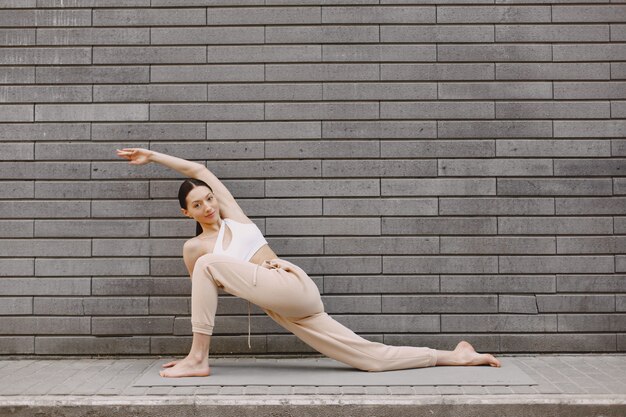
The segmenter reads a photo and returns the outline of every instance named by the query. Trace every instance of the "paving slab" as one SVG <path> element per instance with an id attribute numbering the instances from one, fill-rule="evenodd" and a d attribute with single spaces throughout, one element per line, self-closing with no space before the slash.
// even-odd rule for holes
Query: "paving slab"
<path id="1" fill-rule="evenodd" d="M 324 384 L 307 384 L 302 381 L 292 385 L 248 384 L 242 379 L 238 385 L 133 386 L 135 382 L 156 363 L 163 363 L 172 357 L 131 357 L 95 358 L 75 357 L 53 358 L 0 358 L 0 416 L 162 416 L 287 416 L 291 415 L 322 416 L 400 416 L 413 415 L 478 417 L 501 416 L 562 416 L 626 417 L 626 354 L 578 354 L 574 355 L 497 355 L 503 362 L 512 363 L 533 380 L 533 385 L 481 384 L 425 384 L 423 380 L 414 385 L 389 383 L 383 384 L 344 384 L 339 380 Z M 420 369 L 430 371 L 449 371 L 482 367 L 435 367 Z M 232 361 L 232 357 L 211 357 L 212 363 Z M 293 356 L 283 360 L 293 362 Z"/>

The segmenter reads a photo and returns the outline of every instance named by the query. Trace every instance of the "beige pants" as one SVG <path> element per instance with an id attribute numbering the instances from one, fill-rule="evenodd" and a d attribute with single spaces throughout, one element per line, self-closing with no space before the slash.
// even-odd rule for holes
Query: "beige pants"
<path id="1" fill-rule="evenodd" d="M 247 300 L 258 306 L 276 322 L 320 353 L 361 370 L 370 371 L 379 371 L 436 366 L 436 350 L 426 347 L 392 346 L 366 340 L 330 317 L 324 310 L 319 291 L 316 285 L 302 269 L 289 261 L 279 258 L 271 260 L 278 267 L 269 268 L 223 255 L 206 254 L 197 259 L 192 275 L 191 320 L 193 332 L 212 335 L 218 300 L 218 287 L 231 294 Z"/>

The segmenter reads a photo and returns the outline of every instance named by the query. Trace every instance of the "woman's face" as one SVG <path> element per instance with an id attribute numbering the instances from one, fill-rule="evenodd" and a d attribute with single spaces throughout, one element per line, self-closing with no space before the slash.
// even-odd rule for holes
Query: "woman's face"
<path id="1" fill-rule="evenodd" d="M 205 186 L 196 186 L 188 194 L 186 198 L 187 206 L 187 210 L 181 208 L 184 214 L 191 217 L 201 223 L 211 223 L 216 222 L 219 217 L 219 203 L 211 191 Z"/>

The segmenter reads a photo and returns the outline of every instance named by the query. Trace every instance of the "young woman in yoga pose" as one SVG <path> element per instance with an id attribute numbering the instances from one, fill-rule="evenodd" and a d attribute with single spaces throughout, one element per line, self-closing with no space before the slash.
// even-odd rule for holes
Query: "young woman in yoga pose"
<path id="1" fill-rule="evenodd" d="M 446 365 L 472 366 L 479 365 L 501 366 L 500 361 L 490 354 L 478 354 L 467 341 L 461 341 L 453 351 L 437 350 L 426 347 L 392 346 L 366 340 L 333 319 L 325 312 L 317 286 L 299 266 L 277 256 L 267 243 L 259 229 L 245 214 L 232 195 L 219 179 L 202 164 L 141 148 L 125 148 L 117 151 L 117 155 L 128 160 L 130 164 L 141 165 L 151 162 L 160 163 L 189 177 L 181 184 L 178 195 L 182 214 L 197 221 L 197 236 L 186 241 L 183 247 L 183 259 L 192 281 L 191 308 L 191 320 L 193 336 L 191 349 L 186 358 L 164 364 L 160 376 L 168 377 L 208 376 L 210 372 L 208 357 L 218 299 L 218 288 L 257 305 L 275 321 L 317 351 L 329 357 L 364 371 L 380 371 Z M 250 347 L 250 324 L 248 324 L 248 344 Z"/>

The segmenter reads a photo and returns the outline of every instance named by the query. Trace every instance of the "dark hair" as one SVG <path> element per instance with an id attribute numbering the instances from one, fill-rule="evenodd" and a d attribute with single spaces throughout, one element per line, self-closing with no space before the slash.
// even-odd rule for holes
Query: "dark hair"
<path id="1" fill-rule="evenodd" d="M 212 192 L 213 192 L 212 188 L 207 184 L 203 181 L 195 178 L 187 178 L 182 183 L 179 188 L 178 197 L 181 208 L 187 209 L 187 205 L 186 198 L 189 192 L 194 188 L 201 186 L 206 186 Z M 203 232 L 202 228 L 199 222 L 196 222 L 196 237 Z"/>

